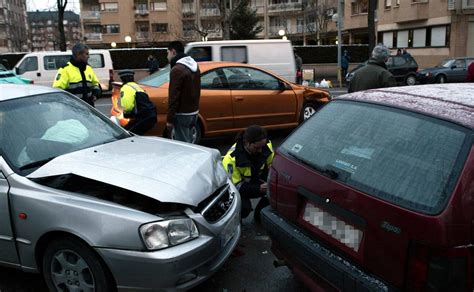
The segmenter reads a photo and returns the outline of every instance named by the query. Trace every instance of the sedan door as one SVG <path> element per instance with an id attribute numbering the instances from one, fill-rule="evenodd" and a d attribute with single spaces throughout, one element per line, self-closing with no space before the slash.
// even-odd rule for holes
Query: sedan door
<path id="1" fill-rule="evenodd" d="M 10 212 L 9 199 L 8 195 L 9 189 L 9 183 L 0 168 L 0 262 L 2 262 L 14 265 L 18 265 L 19 261 L 15 241 L 15 237 L 13 233 Z"/>
<path id="2" fill-rule="evenodd" d="M 297 98 L 290 86 L 274 76 L 268 73 L 253 68 L 236 66 L 234 67 L 227 67 L 223 69 L 231 90 L 232 101 L 234 117 L 234 128 L 245 128 L 251 125 L 256 124 L 263 126 L 287 126 L 297 121 Z"/>
<path id="3" fill-rule="evenodd" d="M 217 69 L 203 73 L 201 77 L 201 90 L 200 109 L 199 111 L 204 120 L 204 126 L 206 133 L 216 133 L 226 131 L 234 128 L 233 111 L 233 107 L 231 97 L 231 92 L 228 86 L 225 76 L 221 69 Z"/>
<path id="4" fill-rule="evenodd" d="M 466 61 L 465 59 L 457 59 L 454 63 L 452 67 L 452 69 L 450 73 L 450 76 L 448 76 L 448 81 L 451 82 L 463 82 L 465 81 L 467 72 Z"/>

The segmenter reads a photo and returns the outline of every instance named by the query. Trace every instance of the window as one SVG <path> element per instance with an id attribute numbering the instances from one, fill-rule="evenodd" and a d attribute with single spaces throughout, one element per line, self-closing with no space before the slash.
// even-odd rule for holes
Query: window
<path id="1" fill-rule="evenodd" d="M 392 6 L 391 1 L 392 0 L 385 0 L 385 7 L 386 9 L 391 8 L 391 4 Z"/>
<path id="2" fill-rule="evenodd" d="M 152 24 L 152 31 L 158 33 L 166 33 L 168 30 L 168 24 L 166 23 L 156 23 Z"/>
<path id="3" fill-rule="evenodd" d="M 167 9 L 167 1 L 165 0 L 155 0 L 150 3 L 151 7 L 151 10 L 156 11 L 166 11 Z"/>
<path id="4" fill-rule="evenodd" d="M 431 30 L 431 46 L 445 46 L 447 45 L 446 41 L 447 31 L 447 27 L 445 26 L 441 26 L 443 27 L 433 27 Z"/>
<path id="5" fill-rule="evenodd" d="M 69 61 L 71 57 L 68 55 L 60 55 L 56 56 L 46 56 L 43 58 L 44 68 L 46 70 L 56 70 L 66 65 Z"/>
<path id="6" fill-rule="evenodd" d="M 224 61 L 238 62 L 243 63 L 247 63 L 247 48 L 244 46 L 241 46 L 237 47 L 222 47 L 221 50 L 221 60 Z"/>
<path id="7" fill-rule="evenodd" d="M 258 70 L 250 68 L 242 67 L 228 67 L 223 70 L 228 81 L 230 88 L 233 89 L 244 90 L 249 89 L 253 90 L 257 89 L 264 90 L 280 90 L 280 83 L 278 79 L 268 74 Z"/>
<path id="8" fill-rule="evenodd" d="M 100 3 L 100 9 L 101 11 L 116 12 L 118 11 L 118 4 L 119 3 L 114 2 L 110 3 Z"/>
<path id="9" fill-rule="evenodd" d="M 407 30 L 403 31 L 398 31 L 397 34 L 397 47 L 400 48 L 404 48 L 408 47 L 408 43 L 409 31 Z"/>
<path id="10" fill-rule="evenodd" d="M 205 74 L 201 77 L 201 88 L 204 89 L 223 89 L 227 87 L 225 83 L 225 77 L 223 83 L 223 78 L 218 74 L 218 70 L 214 70 Z"/>
<path id="11" fill-rule="evenodd" d="M 105 25 L 102 27 L 104 35 L 105 34 L 109 34 L 120 33 L 120 25 L 116 24 L 111 24 L 109 25 Z"/>
<path id="12" fill-rule="evenodd" d="M 93 68 L 104 68 L 105 66 L 104 58 L 103 54 L 91 54 L 89 57 L 88 64 Z"/>
<path id="13" fill-rule="evenodd" d="M 413 47 L 425 47 L 426 45 L 426 28 L 422 28 L 424 29 L 415 29 L 413 32 Z"/>
<path id="14" fill-rule="evenodd" d="M 368 0 L 355 0 L 355 1 L 351 3 L 351 14 L 354 15 L 365 13 L 369 12 L 368 11 Z"/>
<path id="15" fill-rule="evenodd" d="M 335 101 L 322 108 L 319 113 L 301 125 L 279 148 L 282 153 L 290 154 L 308 165 L 312 165 L 316 169 L 328 169 L 334 171 L 339 175 L 336 179 L 347 185 L 374 197 L 381 199 L 405 208 L 428 214 L 437 214 L 443 210 L 452 193 L 467 156 L 471 141 L 463 127 L 423 115 L 381 106 L 365 104 L 359 102 Z"/>
<path id="16" fill-rule="evenodd" d="M 393 32 L 384 32 L 383 35 L 383 44 L 389 48 L 392 48 L 393 46 Z"/>
<path id="17" fill-rule="evenodd" d="M 457 69 L 465 69 L 466 67 L 466 61 L 463 59 L 459 59 L 455 61 L 454 66 L 456 66 Z"/>
<path id="18" fill-rule="evenodd" d="M 193 47 L 195 48 L 191 48 L 189 52 L 188 50 L 188 55 L 190 56 L 197 61 L 212 61 L 212 48 L 210 47 Z"/>
<path id="19" fill-rule="evenodd" d="M 18 68 L 18 72 L 20 75 L 26 72 L 34 71 L 38 70 L 38 62 L 37 57 L 28 57 L 20 64 Z"/>

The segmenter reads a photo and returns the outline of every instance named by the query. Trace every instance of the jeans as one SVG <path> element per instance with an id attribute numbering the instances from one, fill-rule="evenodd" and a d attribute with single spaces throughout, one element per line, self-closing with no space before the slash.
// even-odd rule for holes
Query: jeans
<path id="1" fill-rule="evenodd" d="M 199 115 L 195 114 L 193 115 L 177 115 L 175 116 L 175 120 L 173 124 L 174 128 L 174 139 L 180 141 L 191 143 L 193 142 L 192 132 L 192 128 L 196 125 L 198 116 Z"/>

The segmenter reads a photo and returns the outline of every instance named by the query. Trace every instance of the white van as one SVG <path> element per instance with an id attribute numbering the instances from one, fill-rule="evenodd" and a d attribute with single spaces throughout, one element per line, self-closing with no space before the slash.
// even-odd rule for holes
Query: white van
<path id="1" fill-rule="evenodd" d="M 54 80 L 58 69 L 68 63 L 73 52 L 69 51 L 64 52 L 58 51 L 43 51 L 41 52 L 34 52 L 26 54 L 15 66 L 16 73 L 22 77 L 34 80 L 34 84 L 49 86 L 52 86 Z M 110 52 L 106 50 L 89 50 L 89 64 L 93 69 L 100 83 L 101 88 L 103 91 L 107 91 L 112 88 L 110 85 L 113 80 L 113 66 Z"/>
<path id="2" fill-rule="evenodd" d="M 222 41 L 192 42 L 187 44 L 185 48 L 185 52 L 197 61 L 228 61 L 245 63 L 257 66 L 261 68 L 272 72 L 286 79 L 291 82 L 295 82 L 296 78 L 296 70 L 293 49 L 289 40 L 271 39 L 266 40 L 240 40 Z"/>

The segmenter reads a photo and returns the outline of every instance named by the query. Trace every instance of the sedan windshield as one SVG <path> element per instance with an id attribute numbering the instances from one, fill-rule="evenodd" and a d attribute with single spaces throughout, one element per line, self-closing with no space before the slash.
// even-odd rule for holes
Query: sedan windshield
<path id="1" fill-rule="evenodd" d="M 149 86 L 155 87 L 159 87 L 168 82 L 169 82 L 170 78 L 170 67 L 168 66 L 166 67 L 161 69 L 157 72 L 138 81 L 138 83 Z"/>
<path id="2" fill-rule="evenodd" d="M 58 156 L 85 148 L 110 142 L 130 136 L 128 133 L 91 108 L 85 103 L 65 93 L 57 92 L 9 100 L 0 102 L 0 122 L 2 129 L 0 136 L 0 151 L 7 161 L 15 168 L 20 170 L 31 171 L 52 159 Z"/>
<path id="3" fill-rule="evenodd" d="M 435 67 L 443 67 L 447 68 L 451 67 L 451 66 L 454 62 L 456 60 L 452 59 L 446 59 L 442 61 Z"/>

